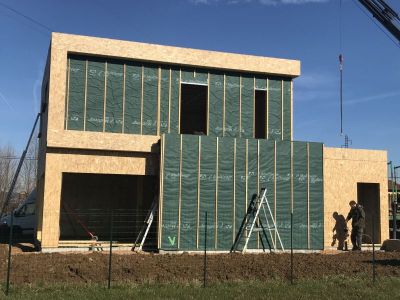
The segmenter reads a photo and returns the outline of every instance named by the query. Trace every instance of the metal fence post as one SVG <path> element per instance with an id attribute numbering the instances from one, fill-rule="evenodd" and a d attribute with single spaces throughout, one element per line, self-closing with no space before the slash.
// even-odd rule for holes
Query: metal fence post
<path id="1" fill-rule="evenodd" d="M 290 256 L 290 263 L 291 267 L 290 274 L 290 280 L 292 285 L 293 283 L 293 212 L 291 212 L 291 221 L 290 242 L 291 253 Z"/>
<path id="2" fill-rule="evenodd" d="M 207 273 L 207 221 L 208 217 L 207 216 L 207 212 L 205 212 L 205 217 L 204 242 L 204 261 L 203 278 L 203 285 L 204 289 L 206 287 Z"/>
<path id="3" fill-rule="evenodd" d="M 374 222 L 374 218 L 372 215 L 372 258 L 373 276 L 373 283 L 375 283 L 376 277 L 375 260 L 375 246 L 374 242 L 375 234 L 374 232 L 375 228 Z"/>
<path id="4" fill-rule="evenodd" d="M 111 287 L 111 280 L 112 262 L 112 253 L 113 235 L 113 211 L 111 208 L 110 219 L 110 239 L 109 254 L 109 258 L 108 275 L 108 289 L 112 288 Z"/>
<path id="5" fill-rule="evenodd" d="M 11 211 L 11 216 L 9 238 L 8 257 L 7 275 L 6 280 L 6 289 L 5 293 L 7 297 L 9 293 L 10 276 L 11 268 L 11 257 L 13 238 L 13 223 L 14 213 L 15 212 Z"/>

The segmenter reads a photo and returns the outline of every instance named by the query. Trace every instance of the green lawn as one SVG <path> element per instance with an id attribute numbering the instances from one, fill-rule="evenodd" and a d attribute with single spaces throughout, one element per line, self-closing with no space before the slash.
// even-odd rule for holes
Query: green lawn
<path id="1" fill-rule="evenodd" d="M 27 287 L 12 287 L 8 299 L 92 299 L 217 299 L 244 299 L 248 300 L 261 299 L 365 299 L 400 299 L 400 278 L 378 278 L 374 285 L 370 279 L 354 279 L 342 277 L 335 277 L 328 279 L 298 281 L 291 285 L 287 282 L 276 281 L 264 283 L 260 282 L 214 284 L 204 288 L 200 285 L 159 284 L 137 285 L 120 285 L 114 284 L 111 290 L 106 289 L 105 286 L 93 285 L 82 285 L 78 286 L 68 285 L 58 285 Z M 0 298 L 6 298 L 2 292 Z"/>

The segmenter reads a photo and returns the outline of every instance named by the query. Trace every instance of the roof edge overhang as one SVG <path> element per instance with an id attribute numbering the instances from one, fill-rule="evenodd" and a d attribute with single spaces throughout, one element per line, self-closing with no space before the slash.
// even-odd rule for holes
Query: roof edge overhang
<path id="1" fill-rule="evenodd" d="M 55 50 L 65 51 L 68 53 L 91 55 L 149 62 L 203 68 L 234 71 L 235 72 L 244 72 L 266 74 L 294 78 L 300 76 L 300 60 L 293 60 L 240 54 L 178 47 L 160 45 L 119 40 L 53 32 L 52 35 L 51 48 Z"/>

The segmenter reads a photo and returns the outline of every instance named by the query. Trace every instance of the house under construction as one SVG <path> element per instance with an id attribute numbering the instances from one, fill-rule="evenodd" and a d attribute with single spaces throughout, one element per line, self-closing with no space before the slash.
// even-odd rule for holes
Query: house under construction
<path id="1" fill-rule="evenodd" d="M 290 244 L 290 214 L 293 213 L 293 239 L 295 249 L 320 250 L 332 246 L 333 212 L 347 215 L 349 200 L 356 200 L 364 205 L 367 217 L 366 233 L 372 236 L 372 219 L 374 223 L 376 244 L 388 237 L 387 166 L 387 151 L 328 148 L 321 143 L 293 141 L 293 79 L 300 75 L 300 61 L 172 47 L 57 33 L 53 33 L 43 82 L 41 132 L 38 184 L 38 219 L 37 238 L 43 250 L 62 247 L 68 239 L 77 245 L 88 238 L 65 223 L 63 212 L 120 210 L 141 211 L 149 209 L 154 199 L 158 201 L 155 239 L 158 249 L 194 251 L 203 249 L 206 211 L 208 216 L 207 246 L 210 250 L 225 251 L 231 248 L 251 199 L 264 187 L 284 246 Z M 129 232 L 121 233 L 121 240 L 133 242 L 138 229 L 133 227 Z M 260 249 L 260 239 L 255 234 L 248 245 L 250 249 Z M 106 238 L 106 232 L 98 232 L 99 239 Z M 84 221 L 76 220 L 85 228 Z"/>

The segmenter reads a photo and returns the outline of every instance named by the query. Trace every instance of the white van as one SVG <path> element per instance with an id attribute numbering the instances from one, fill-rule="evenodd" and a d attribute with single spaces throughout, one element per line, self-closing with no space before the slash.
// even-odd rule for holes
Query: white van
<path id="1" fill-rule="evenodd" d="M 35 214 L 36 208 L 36 200 L 37 196 L 36 189 L 34 189 L 27 198 L 17 209 L 13 211 L 14 216 L 13 221 L 13 226 L 14 230 L 13 232 L 17 235 L 33 235 L 36 225 L 36 218 Z M 0 220 L 1 232 L 5 232 L 5 233 L 9 232 L 10 227 L 11 223 L 11 215 L 7 214 Z"/>

